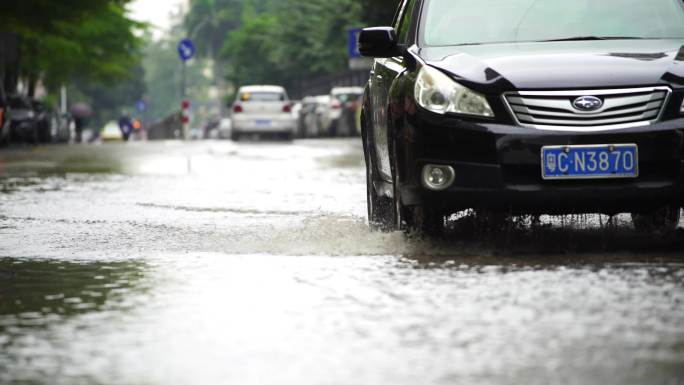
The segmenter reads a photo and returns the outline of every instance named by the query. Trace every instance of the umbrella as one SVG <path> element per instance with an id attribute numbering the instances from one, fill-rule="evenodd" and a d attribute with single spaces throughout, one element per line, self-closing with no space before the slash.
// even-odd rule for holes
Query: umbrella
<path id="1" fill-rule="evenodd" d="M 92 116 L 92 108 L 86 103 L 75 103 L 75 104 L 71 106 L 70 111 L 73 116 L 77 118 L 87 118 L 91 116 Z"/>

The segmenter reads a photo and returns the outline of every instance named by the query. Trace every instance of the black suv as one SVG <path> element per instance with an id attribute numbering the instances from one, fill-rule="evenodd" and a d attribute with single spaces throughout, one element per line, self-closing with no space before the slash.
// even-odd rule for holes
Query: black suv
<path id="1" fill-rule="evenodd" d="M 365 28 L 358 39 L 362 55 L 376 58 L 363 100 L 362 129 L 367 169 L 369 218 L 372 229 L 432 231 L 442 228 L 446 216 L 467 209 L 505 215 L 530 214 L 631 213 L 637 228 L 677 228 L 684 196 L 684 5 L 681 0 L 506 0 L 402 0 L 392 27 Z"/>
<path id="2" fill-rule="evenodd" d="M 10 111 L 10 135 L 11 141 L 18 141 L 18 140 L 29 143 L 36 143 L 38 140 L 38 123 L 36 113 L 30 99 L 20 95 L 13 95 L 8 98 Z"/>

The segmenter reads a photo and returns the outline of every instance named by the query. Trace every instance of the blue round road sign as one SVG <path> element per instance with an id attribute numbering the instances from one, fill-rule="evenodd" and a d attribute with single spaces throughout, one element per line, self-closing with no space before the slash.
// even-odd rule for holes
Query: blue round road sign
<path id="1" fill-rule="evenodd" d="M 193 43 L 190 39 L 182 39 L 178 45 L 178 52 L 181 60 L 186 61 L 190 60 L 195 54 L 195 47 Z"/>
<path id="2" fill-rule="evenodd" d="M 144 100 L 140 100 L 136 103 L 136 107 L 137 111 L 141 113 L 146 111 L 147 109 L 147 104 Z"/>

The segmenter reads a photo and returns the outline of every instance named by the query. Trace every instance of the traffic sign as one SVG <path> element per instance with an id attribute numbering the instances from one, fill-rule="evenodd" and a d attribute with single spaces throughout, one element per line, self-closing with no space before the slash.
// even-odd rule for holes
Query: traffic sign
<path id="1" fill-rule="evenodd" d="M 359 45 L 358 43 L 359 35 L 363 29 L 358 28 L 348 29 L 348 54 L 351 59 L 361 58 L 362 56 L 359 50 Z"/>
<path id="2" fill-rule="evenodd" d="M 190 60 L 194 56 L 196 51 L 195 47 L 193 43 L 190 39 L 184 39 L 179 42 L 178 46 L 178 50 L 179 56 L 183 62 Z"/>

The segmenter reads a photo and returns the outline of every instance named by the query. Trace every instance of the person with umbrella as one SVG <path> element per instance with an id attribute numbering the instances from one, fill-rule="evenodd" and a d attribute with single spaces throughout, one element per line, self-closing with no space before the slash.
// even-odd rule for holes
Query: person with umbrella
<path id="1" fill-rule="evenodd" d="M 82 133 L 84 129 L 88 118 L 92 117 L 92 108 L 86 103 L 79 102 L 71 106 L 70 112 L 74 120 L 75 129 L 76 137 L 75 139 L 77 143 L 81 143 L 82 139 Z"/>

